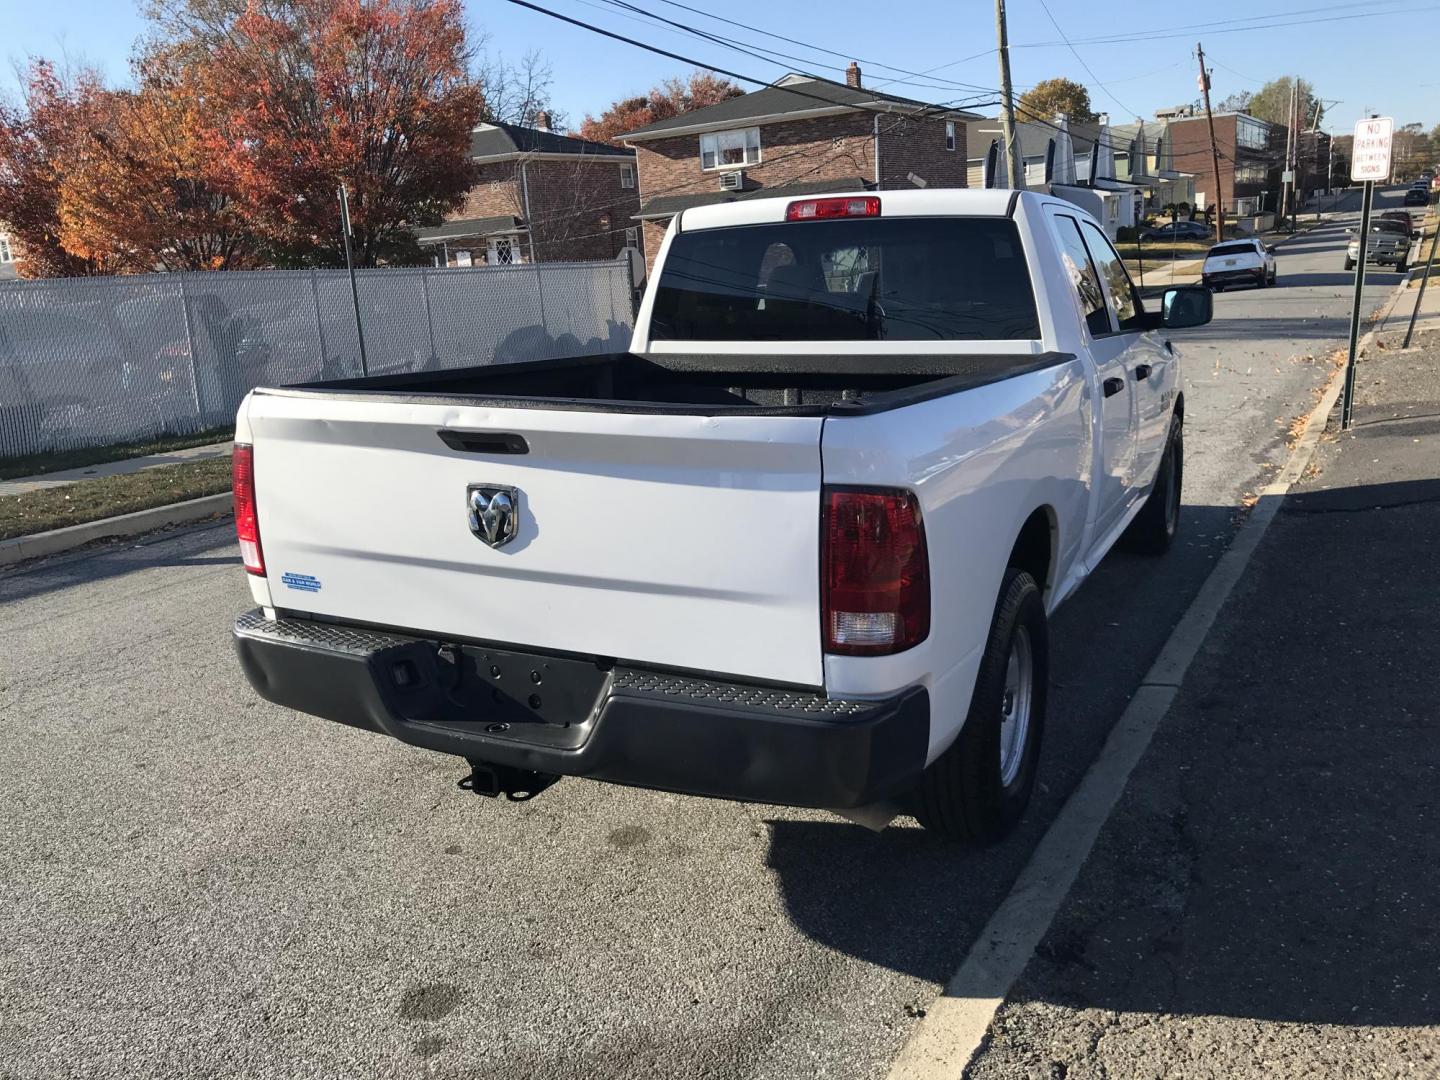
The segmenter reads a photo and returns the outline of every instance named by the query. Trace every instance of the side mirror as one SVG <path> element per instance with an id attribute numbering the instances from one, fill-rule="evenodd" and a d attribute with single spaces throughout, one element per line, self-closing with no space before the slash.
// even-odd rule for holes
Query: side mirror
<path id="1" fill-rule="evenodd" d="M 1270 245 L 1265 248 L 1266 252 L 1272 254 L 1276 251 L 1276 246 Z"/>
<path id="2" fill-rule="evenodd" d="M 1208 288 L 1198 285 L 1188 285 L 1168 288 L 1162 296 L 1162 326 L 1167 329 L 1180 329 L 1200 326 L 1209 323 L 1213 317 L 1213 295 Z"/>

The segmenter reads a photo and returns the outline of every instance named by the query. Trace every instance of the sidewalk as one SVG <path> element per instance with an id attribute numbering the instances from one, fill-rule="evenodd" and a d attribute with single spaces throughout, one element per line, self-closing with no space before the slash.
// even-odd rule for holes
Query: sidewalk
<path id="1" fill-rule="evenodd" d="M 1440 881 L 1440 715 L 1435 668 L 1440 629 L 1440 332 L 1408 352 L 1377 350 L 1359 369 L 1355 428 L 1326 435 L 1311 475 L 1290 494 L 1189 672 L 1186 682 L 1044 941 L 999 1013 L 968 1076 L 981 1080 L 1016 1077 L 1433 1077 L 1440 1074 L 1440 936 L 1434 909 Z"/>
<path id="2" fill-rule="evenodd" d="M 148 469 L 229 456 L 233 447 L 230 440 L 203 446 L 175 450 L 148 456 L 131 458 L 72 469 L 0 481 L 0 497 L 25 494 L 103 477 L 134 474 Z"/>
<path id="3" fill-rule="evenodd" d="M 1136 285 L 1141 288 L 1161 288 L 1173 285 L 1199 284 L 1204 259 L 1182 260 L 1171 262 L 1146 262 L 1142 273 L 1134 260 L 1126 264 Z"/>

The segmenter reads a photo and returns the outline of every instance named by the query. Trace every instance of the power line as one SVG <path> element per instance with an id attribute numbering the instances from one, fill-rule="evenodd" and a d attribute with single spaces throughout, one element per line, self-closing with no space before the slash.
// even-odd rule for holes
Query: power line
<path id="1" fill-rule="evenodd" d="M 660 0 L 660 2 L 734 26 L 769 37 L 808 48 L 840 58 L 851 60 L 864 65 L 900 73 L 915 78 L 925 78 L 935 71 L 951 65 L 919 72 L 869 59 L 856 54 L 842 52 L 796 39 L 706 11 L 675 0 Z M 958 88 L 983 89 L 975 85 L 941 78 L 943 83 L 951 83 Z M 906 80 L 893 79 L 887 81 L 885 85 Z"/>
<path id="2" fill-rule="evenodd" d="M 1041 6 L 1051 23 L 1064 41 L 1072 54 L 1099 88 L 1105 91 L 1106 95 L 1123 111 L 1132 115 L 1137 115 L 1115 96 L 1105 83 L 1100 81 L 1072 43 L 1068 39 L 1050 9 L 1046 0 L 1040 0 Z"/>
<path id="3" fill-rule="evenodd" d="M 511 3 L 614 40 L 622 42 L 662 56 L 762 87 L 773 86 L 773 81 L 758 78 L 674 52 L 583 21 L 538 5 L 527 0 L 506 0 Z M 838 102 L 803 90 L 793 85 L 782 88 L 788 93 L 814 100 L 827 107 L 834 107 Z M 943 111 L 951 106 L 947 104 L 937 105 L 913 99 L 901 98 L 897 95 L 889 95 L 890 99 L 922 107 L 920 113 L 937 110 Z M 994 92 L 988 88 L 976 87 L 986 93 Z"/>
<path id="4" fill-rule="evenodd" d="M 1190 32 L 1201 29 L 1209 33 L 1238 33 L 1289 25 L 1295 16 L 1343 7 L 1352 7 L 1357 5 L 1347 4 L 1324 8 L 1306 9 L 1240 19 L 1220 20 L 1213 23 L 1190 24 L 1187 32 L 1168 32 L 1164 33 L 1142 32 L 1075 39 L 1074 44 L 1086 45 L 1099 44 L 1130 44 L 1148 41 L 1157 41 L 1188 37 Z M 1387 16 L 1440 10 L 1436 5 L 1386 10 L 1306 20 L 1310 24 L 1361 19 L 1372 19 Z M 1063 41 L 1012 43 L 1011 48 L 1063 47 L 1070 43 Z M 1224 27 L 1229 23 L 1250 22 L 1257 25 Z M 1175 27 L 1175 31 L 1186 31 L 1187 27 Z M 1387 4 L 1398 0 L 1380 0 Z"/>
<path id="5" fill-rule="evenodd" d="M 619 10 L 622 15 L 631 12 L 677 33 L 684 33 L 745 54 L 767 63 L 777 63 L 776 57 L 786 61 L 817 66 L 831 70 L 845 72 L 847 67 L 825 63 L 818 63 L 813 59 L 783 52 L 754 43 L 730 39 L 651 12 L 625 0 L 602 0 L 606 4 Z M 940 83 L 898 79 L 890 81 L 934 90 L 952 90 L 958 88 L 981 90 L 985 88 L 943 79 Z M 821 52 L 833 52 L 795 39 L 781 38 Z M 588 0 L 578 0 L 594 8 L 600 6 Z M 814 75 L 802 69 L 791 69 L 800 74 Z M 876 63 L 880 67 L 888 66 Z"/>

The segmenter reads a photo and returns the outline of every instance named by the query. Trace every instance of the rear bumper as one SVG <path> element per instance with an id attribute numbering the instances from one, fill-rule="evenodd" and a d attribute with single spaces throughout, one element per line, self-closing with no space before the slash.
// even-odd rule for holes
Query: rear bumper
<path id="1" fill-rule="evenodd" d="M 478 645 L 457 645 L 393 633 L 294 618 L 269 620 L 254 610 L 238 618 L 233 631 L 242 667 L 255 690 L 271 702 L 474 761 L 676 792 L 775 804 L 836 809 L 863 805 L 900 795 L 915 784 L 924 766 L 929 738 L 929 695 L 919 686 L 883 700 L 834 700 L 809 692 L 698 678 Z"/>
<path id="2" fill-rule="evenodd" d="M 1238 284 L 1256 284 L 1266 279 L 1267 271 L 1262 267 L 1202 273 L 1202 283 L 1207 286 Z"/>

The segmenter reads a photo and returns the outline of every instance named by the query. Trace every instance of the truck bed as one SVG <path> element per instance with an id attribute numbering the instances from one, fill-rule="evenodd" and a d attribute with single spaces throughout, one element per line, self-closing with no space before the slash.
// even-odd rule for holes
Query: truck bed
<path id="1" fill-rule="evenodd" d="M 594 409 L 628 412 L 681 412 L 695 414 L 823 416 L 877 412 L 987 384 L 1071 361 L 1070 354 L 869 355 L 808 357 L 783 354 L 641 356 L 627 352 L 418 373 L 314 382 L 258 391 L 267 394 L 324 392 L 349 396 L 532 408 Z"/>

